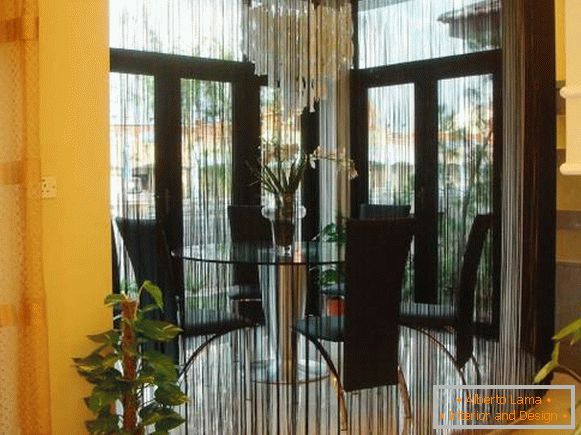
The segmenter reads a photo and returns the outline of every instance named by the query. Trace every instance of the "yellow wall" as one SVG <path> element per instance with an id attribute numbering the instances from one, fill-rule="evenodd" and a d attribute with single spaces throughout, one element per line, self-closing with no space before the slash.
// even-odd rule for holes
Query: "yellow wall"
<path id="1" fill-rule="evenodd" d="M 566 41 L 566 18 L 565 11 L 566 1 L 576 1 L 574 0 L 555 0 L 556 22 L 556 69 L 558 81 L 566 81 L 567 62 L 571 62 L 571 56 L 567 57 L 567 51 L 577 48 L 570 46 L 572 41 Z M 561 211 L 581 211 L 581 176 L 563 176 L 557 167 L 557 209 Z M 557 229 L 557 261 L 564 261 L 581 262 L 581 232 L 577 229 Z M 564 162 L 566 145 L 566 115 L 558 115 L 557 120 L 557 142 L 559 165 Z"/>
<path id="2" fill-rule="evenodd" d="M 581 211 L 581 176 L 563 176 L 558 170 L 557 175 L 557 208 L 560 210 L 568 210 Z M 573 47 L 567 47 L 566 40 L 565 0 L 555 0 L 556 12 L 556 19 L 557 75 L 557 80 L 562 81 L 566 81 L 566 70 L 567 62 L 571 63 L 571 56 L 567 57 L 567 50 L 571 50 Z M 566 143 L 566 118 L 564 114 L 557 117 L 557 147 L 561 150 L 559 155 L 560 159 L 559 164 L 564 162 Z M 581 259 L 581 251 L 577 244 L 576 252 L 578 252 Z M 576 251 L 573 247 L 567 251 Z M 573 240 L 570 236 L 566 238 Z"/>
<path id="3" fill-rule="evenodd" d="M 111 317 L 102 304 L 104 296 L 111 291 L 108 198 L 108 37 L 107 0 L 40 0 L 40 128 L 43 174 L 57 177 L 58 198 L 43 201 L 43 252 L 49 323 L 49 352 L 53 429 L 54 435 L 74 435 L 86 433 L 82 422 L 88 418 L 82 399 L 88 392 L 88 387 L 72 369 L 71 358 L 87 353 L 91 347 L 85 335 L 103 330 L 110 325 Z"/>
<path id="4" fill-rule="evenodd" d="M 556 80 L 559 82 L 564 82 L 566 78 L 565 51 L 565 18 L 564 14 L 565 10 L 565 0 L 555 0 L 556 27 Z M 557 149 L 565 148 L 566 138 L 566 118 L 564 114 L 557 116 Z"/>

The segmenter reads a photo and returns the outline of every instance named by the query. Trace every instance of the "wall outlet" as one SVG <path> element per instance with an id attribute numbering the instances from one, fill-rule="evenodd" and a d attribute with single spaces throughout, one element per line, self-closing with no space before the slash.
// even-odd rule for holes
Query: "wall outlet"
<path id="1" fill-rule="evenodd" d="M 51 199 L 56 198 L 57 194 L 57 185 L 56 178 L 51 176 L 43 176 L 41 182 L 41 197 L 44 199 Z"/>

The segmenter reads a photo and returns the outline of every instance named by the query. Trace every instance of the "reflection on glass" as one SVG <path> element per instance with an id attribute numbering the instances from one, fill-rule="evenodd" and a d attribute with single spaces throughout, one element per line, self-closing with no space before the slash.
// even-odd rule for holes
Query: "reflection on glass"
<path id="1" fill-rule="evenodd" d="M 395 64 L 476 52 L 498 48 L 500 44 L 500 0 L 360 0 L 359 5 L 358 35 L 360 46 L 359 60 L 361 68 Z"/>
<path id="2" fill-rule="evenodd" d="M 493 150 L 494 146 L 493 123 L 493 84 L 491 75 L 480 75 L 443 80 L 438 83 L 439 103 L 438 191 L 439 195 L 439 284 L 444 300 L 450 300 L 452 287 L 458 282 L 458 276 L 468 234 L 475 216 L 492 212 L 493 172 Z M 484 252 L 479 274 L 479 283 L 477 289 L 477 311 L 480 316 L 491 312 L 492 268 L 492 255 L 489 243 Z"/>

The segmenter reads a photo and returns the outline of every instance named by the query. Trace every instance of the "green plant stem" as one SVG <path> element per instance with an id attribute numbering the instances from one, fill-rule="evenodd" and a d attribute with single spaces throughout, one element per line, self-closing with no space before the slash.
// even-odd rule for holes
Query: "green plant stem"
<path id="1" fill-rule="evenodd" d="M 554 370 L 554 372 L 562 373 L 567 375 L 574 379 L 577 382 L 581 383 L 581 376 L 574 371 L 565 366 L 561 365 L 558 365 Z"/>
<path id="2" fill-rule="evenodd" d="M 137 378 L 137 358 L 136 354 L 137 344 L 136 334 L 134 328 L 138 305 L 138 301 L 130 299 L 121 303 L 122 313 L 122 336 L 121 340 L 123 375 L 126 382 L 132 386 L 123 395 L 123 430 L 129 433 L 139 435 L 143 433 L 143 430 L 138 431 L 137 413 L 139 407 L 138 398 L 133 390 L 133 386 Z"/>

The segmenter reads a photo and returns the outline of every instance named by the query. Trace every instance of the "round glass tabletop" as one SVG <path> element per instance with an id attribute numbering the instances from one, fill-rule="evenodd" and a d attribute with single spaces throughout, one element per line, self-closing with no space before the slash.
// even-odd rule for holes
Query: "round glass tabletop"
<path id="1" fill-rule="evenodd" d="M 208 244 L 187 246 L 171 251 L 174 257 L 186 260 L 210 263 L 233 264 L 280 265 L 316 265 L 337 264 L 345 261 L 345 246 L 337 243 L 314 241 L 304 241 L 293 244 L 292 254 L 288 256 L 277 254 L 272 244 L 267 242 L 253 242 Z"/>

